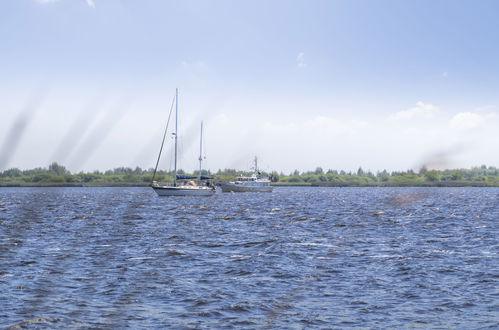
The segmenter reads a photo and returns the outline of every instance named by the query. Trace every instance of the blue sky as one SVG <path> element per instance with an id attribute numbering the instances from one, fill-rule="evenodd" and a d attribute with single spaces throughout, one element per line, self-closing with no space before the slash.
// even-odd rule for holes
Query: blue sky
<path id="1" fill-rule="evenodd" d="M 59 160 L 74 171 L 138 165 L 147 168 L 153 166 L 161 133 L 175 87 L 180 89 L 183 166 L 188 170 L 196 167 L 195 143 L 200 119 L 206 120 L 207 167 L 214 169 L 229 167 L 247 168 L 256 153 L 265 169 L 282 171 L 309 170 L 317 167 L 354 170 L 360 166 L 372 170 L 417 168 L 423 164 L 447 167 L 465 167 L 482 164 L 499 165 L 499 156 L 495 156 L 499 78 L 499 31 L 497 16 L 499 5 L 496 1 L 234 1 L 86 0 L 5 0 L 0 3 L 0 111 L 3 119 L 0 124 L 0 146 L 3 150 L 3 167 L 31 168 Z M 29 119 L 18 137 L 12 133 L 24 113 Z M 171 167 L 168 155 L 161 165 Z M 26 112 L 33 100 L 37 100 L 31 112 Z"/>

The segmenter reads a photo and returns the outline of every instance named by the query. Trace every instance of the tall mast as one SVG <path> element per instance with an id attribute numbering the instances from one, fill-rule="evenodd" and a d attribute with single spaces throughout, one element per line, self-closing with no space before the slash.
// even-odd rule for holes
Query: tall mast
<path id="1" fill-rule="evenodd" d="M 257 156 L 255 156 L 254 161 L 254 170 L 257 175 L 258 173 L 258 169 L 257 160 Z"/>
<path id="2" fill-rule="evenodd" d="M 175 118 L 175 148 L 174 167 L 174 175 L 173 186 L 176 186 L 177 168 L 177 150 L 178 130 L 178 88 L 176 88 L 176 94 L 175 101 L 176 99 Z"/>
<path id="3" fill-rule="evenodd" d="M 200 142 L 200 146 L 199 163 L 199 175 L 201 181 L 202 175 L 202 149 L 203 127 L 203 123 L 201 120 L 201 125 Z"/>

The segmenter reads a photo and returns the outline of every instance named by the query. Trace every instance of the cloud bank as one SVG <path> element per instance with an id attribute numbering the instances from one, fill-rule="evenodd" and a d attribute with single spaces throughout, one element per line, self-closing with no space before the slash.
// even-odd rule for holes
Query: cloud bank
<path id="1" fill-rule="evenodd" d="M 451 128 L 459 130 L 471 130 L 481 128 L 485 126 L 488 120 L 495 117 L 495 113 L 489 113 L 484 115 L 472 112 L 461 112 L 452 117 L 449 124 Z"/>
<path id="2" fill-rule="evenodd" d="M 437 106 L 427 103 L 420 101 L 416 102 L 416 106 L 403 111 L 398 112 L 392 115 L 387 118 L 391 121 L 405 121 L 415 119 L 429 119 L 433 117 L 441 111 Z"/>

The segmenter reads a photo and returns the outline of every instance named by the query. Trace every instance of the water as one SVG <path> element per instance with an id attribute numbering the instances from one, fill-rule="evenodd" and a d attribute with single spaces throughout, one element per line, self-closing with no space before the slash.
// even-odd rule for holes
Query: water
<path id="1" fill-rule="evenodd" d="M 217 194 L 213 197 L 159 197 L 149 188 L 0 188 L 0 327 L 57 328 L 233 328 L 344 328 L 348 327 L 391 328 L 421 327 L 430 328 L 499 328 L 499 206 L 499 188 L 278 188 L 272 193 Z"/>

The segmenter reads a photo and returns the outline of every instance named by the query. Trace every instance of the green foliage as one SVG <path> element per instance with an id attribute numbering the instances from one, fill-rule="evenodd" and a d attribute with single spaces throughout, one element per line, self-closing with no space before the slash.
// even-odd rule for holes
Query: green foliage
<path id="1" fill-rule="evenodd" d="M 359 169 L 357 171 L 357 176 L 364 176 L 364 172 L 362 168 L 360 166 Z"/>
<path id="2" fill-rule="evenodd" d="M 55 162 L 54 162 L 48 166 L 48 172 L 53 174 L 61 176 L 61 175 L 70 174 L 70 172 L 63 166 Z"/>
<path id="3" fill-rule="evenodd" d="M 426 174 L 425 172 L 424 176 L 427 181 L 435 182 L 433 181 L 440 181 L 441 176 L 439 172 L 440 171 L 434 170 L 429 170 L 431 171 L 426 171 Z"/>
<path id="4" fill-rule="evenodd" d="M 17 168 L 11 168 L 13 169 L 9 169 L 3 172 L 1 176 L 3 177 L 10 178 L 14 178 L 21 177 L 23 174 L 21 170 Z"/>
<path id="5" fill-rule="evenodd" d="M 309 185 L 313 184 L 350 185 L 387 185 L 438 184 L 473 183 L 491 185 L 499 185 L 499 169 L 489 166 L 482 165 L 468 169 L 460 169 L 438 170 L 422 168 L 417 172 L 411 170 L 390 172 L 383 170 L 374 174 L 359 167 L 357 171 L 348 172 L 329 169 L 325 172 L 320 166 L 314 170 L 300 173 L 297 169 L 288 175 L 274 171 L 261 175 L 271 177 L 273 182 L 279 182 L 283 184 L 298 184 Z M 144 170 L 139 167 L 132 168 L 126 167 L 121 167 L 105 171 L 83 172 L 72 174 L 63 166 L 54 162 L 46 168 L 39 168 L 24 170 L 13 168 L 0 172 L 0 184 L 5 185 L 18 184 L 33 185 L 147 185 L 152 181 L 153 169 Z M 232 169 L 219 170 L 214 174 L 207 170 L 202 171 L 203 175 L 213 176 L 218 180 L 233 180 L 239 175 L 249 176 L 253 173 Z M 173 172 L 158 171 L 154 179 L 159 182 L 171 182 L 173 178 Z M 181 170 L 179 174 L 192 175 Z M 200 171 L 195 171 L 193 175 L 198 176 Z"/>

